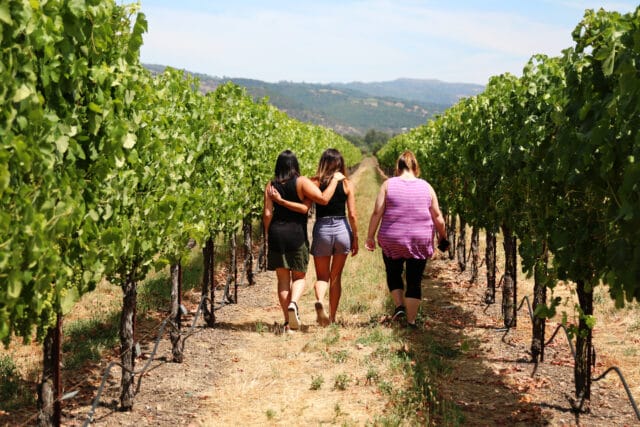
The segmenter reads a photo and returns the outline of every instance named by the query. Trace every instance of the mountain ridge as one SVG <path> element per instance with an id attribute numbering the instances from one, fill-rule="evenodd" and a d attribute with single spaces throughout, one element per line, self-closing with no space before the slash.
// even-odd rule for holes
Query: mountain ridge
<path id="1" fill-rule="evenodd" d="M 343 135 L 351 135 L 362 136 L 371 129 L 392 135 L 400 133 L 423 124 L 455 103 L 463 97 L 475 95 L 483 90 L 483 86 L 466 83 L 449 83 L 434 79 L 399 78 L 391 81 L 365 83 L 361 82 L 337 83 L 302 83 L 283 80 L 276 83 L 272 83 L 250 78 L 219 77 L 185 71 L 200 80 L 200 88 L 204 93 L 215 90 L 218 86 L 230 81 L 246 88 L 249 94 L 256 100 L 266 97 L 271 104 L 298 120 L 328 127 Z M 153 72 L 162 72 L 166 66 L 155 64 L 143 64 Z"/>

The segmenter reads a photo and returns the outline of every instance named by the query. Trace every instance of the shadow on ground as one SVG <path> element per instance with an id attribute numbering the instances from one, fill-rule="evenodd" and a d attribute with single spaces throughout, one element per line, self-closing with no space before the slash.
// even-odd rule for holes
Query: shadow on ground
<path id="1" fill-rule="evenodd" d="M 517 425 L 536 426 L 547 425 L 551 422 L 543 416 L 540 406 L 527 402 L 526 394 L 516 392 L 506 384 L 500 370 L 496 370 L 484 356 L 480 340 L 468 332 L 479 327 L 489 328 L 487 325 L 478 325 L 479 320 L 475 314 L 456 301 L 458 297 L 455 290 L 442 280 L 423 280 L 423 294 L 426 298 L 420 310 L 427 315 L 422 319 L 423 329 L 408 334 L 407 338 L 414 348 L 415 361 L 427 367 L 437 390 L 435 399 L 440 402 L 446 401 L 455 406 L 463 418 L 457 421 L 465 425 Z M 436 424 L 451 425 L 452 420 L 437 419 L 450 412 L 435 409 Z M 427 277 L 439 277 L 439 262 L 432 262 L 427 272 Z M 509 362 L 510 355 L 499 361 Z M 516 362 L 517 353 L 513 353 L 513 362 Z"/>

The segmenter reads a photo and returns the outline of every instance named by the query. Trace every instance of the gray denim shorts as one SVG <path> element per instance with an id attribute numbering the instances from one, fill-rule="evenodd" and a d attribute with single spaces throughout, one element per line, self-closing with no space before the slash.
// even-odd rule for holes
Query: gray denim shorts
<path id="1" fill-rule="evenodd" d="M 312 256 L 329 256 L 337 254 L 347 254 L 351 251 L 352 239 L 352 233 L 346 217 L 338 217 L 333 216 L 318 218 L 315 223 L 313 229 L 311 252 Z"/>

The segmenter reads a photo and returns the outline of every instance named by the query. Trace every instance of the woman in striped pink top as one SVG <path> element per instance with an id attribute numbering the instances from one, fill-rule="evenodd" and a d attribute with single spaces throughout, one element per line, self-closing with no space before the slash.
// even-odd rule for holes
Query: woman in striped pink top
<path id="1" fill-rule="evenodd" d="M 414 154 L 410 151 L 406 151 L 397 159 L 395 177 L 387 179 L 381 186 L 370 221 L 365 247 L 372 252 L 375 248 L 375 235 L 378 230 L 378 243 L 382 249 L 388 285 L 395 306 L 394 321 L 406 316 L 408 327 L 418 328 L 415 322 L 421 298 L 421 280 L 427 261 L 433 254 L 434 230 L 438 233 L 443 249 L 447 244 L 444 220 L 438 204 L 436 193 L 429 183 L 419 178 L 420 170 Z M 404 292 L 403 273 L 406 265 L 406 292 Z"/>

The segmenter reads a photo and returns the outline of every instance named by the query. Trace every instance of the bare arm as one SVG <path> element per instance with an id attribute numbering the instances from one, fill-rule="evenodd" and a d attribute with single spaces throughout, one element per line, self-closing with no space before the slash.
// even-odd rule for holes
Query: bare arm
<path id="1" fill-rule="evenodd" d="M 279 192 L 269 183 L 268 192 L 270 197 L 272 201 L 292 211 L 297 212 L 303 214 L 307 214 L 309 210 L 312 203 L 310 199 L 306 199 L 301 203 L 295 202 L 283 199 Z"/>
<path id="2" fill-rule="evenodd" d="M 347 195 L 347 199 L 348 219 L 352 232 L 352 246 L 351 251 L 353 256 L 357 255 L 359 249 L 358 238 L 357 218 L 356 209 L 355 197 L 353 188 L 350 182 L 346 178 L 344 181 L 345 191 Z"/>
<path id="3" fill-rule="evenodd" d="M 343 174 L 337 172 L 331 180 L 327 188 L 321 192 L 319 188 L 308 178 L 303 176 L 299 177 L 297 181 L 299 196 L 301 192 L 302 194 L 301 200 L 308 198 L 321 205 L 327 205 L 330 200 L 333 196 L 338 182 L 345 178 Z"/>
<path id="4" fill-rule="evenodd" d="M 365 248 L 372 251 L 376 248 L 375 238 L 381 219 L 385 209 L 385 203 L 387 191 L 387 180 L 381 186 L 377 197 L 375 202 L 374 209 L 370 218 L 368 231 L 367 235 L 367 239 L 365 244 Z"/>
<path id="5" fill-rule="evenodd" d="M 445 222 L 439 206 L 438 200 L 435 191 L 430 187 L 432 202 L 431 201 L 430 211 L 431 215 L 438 234 L 438 238 L 446 238 L 446 233 Z"/>

